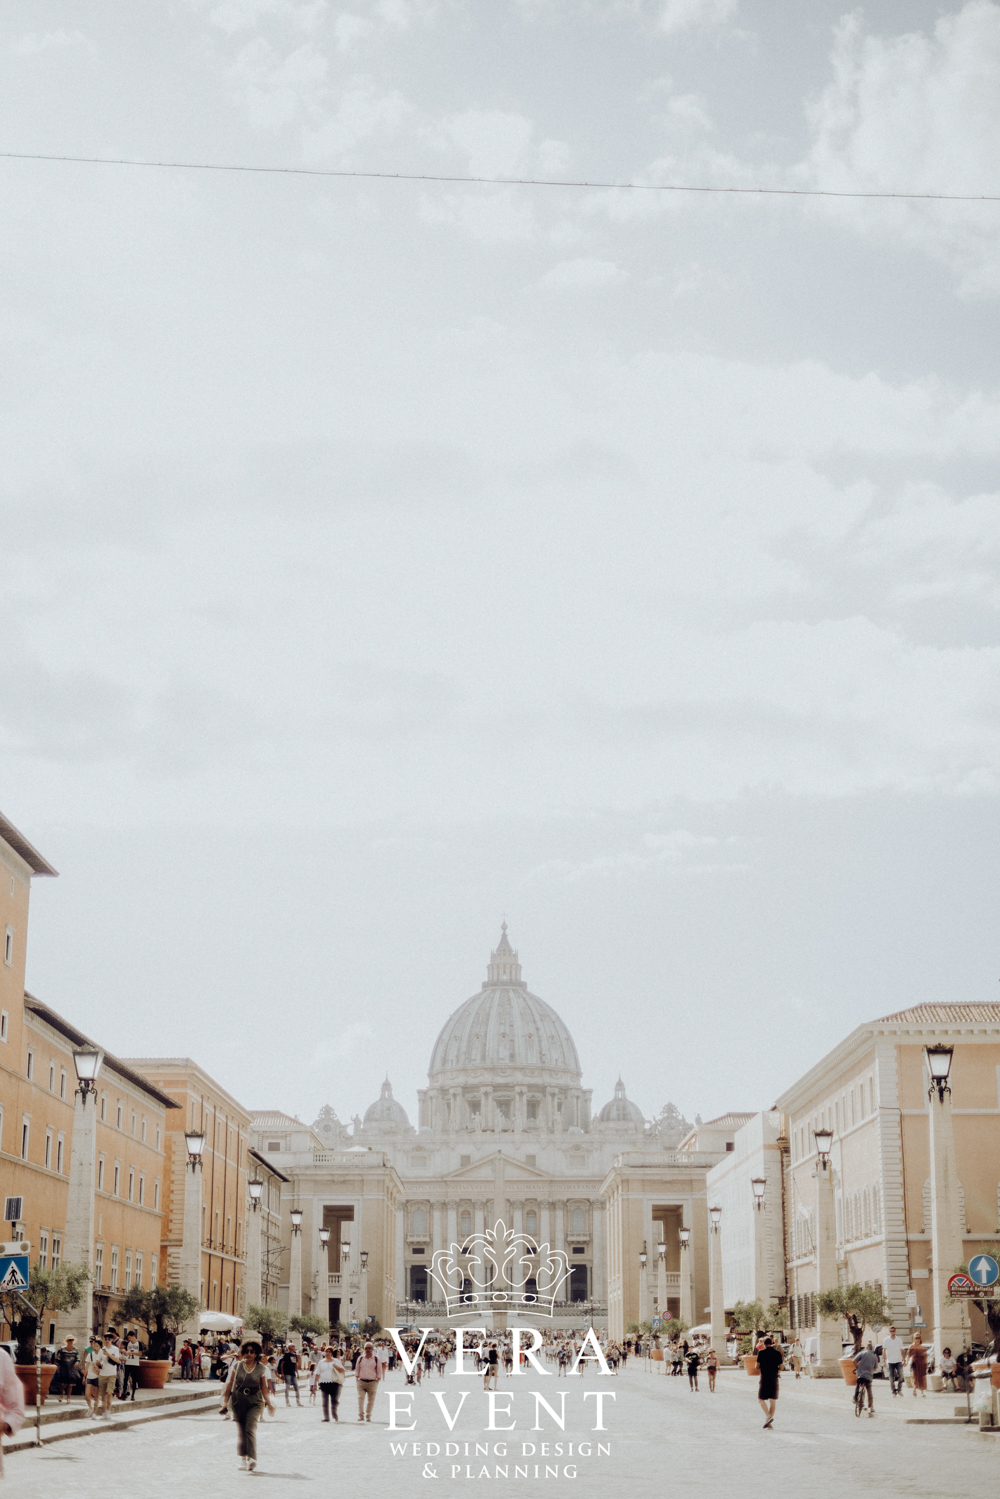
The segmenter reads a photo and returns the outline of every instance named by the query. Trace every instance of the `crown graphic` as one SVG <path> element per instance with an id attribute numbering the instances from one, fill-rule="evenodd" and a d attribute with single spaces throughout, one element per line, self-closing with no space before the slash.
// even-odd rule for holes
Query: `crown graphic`
<path id="1" fill-rule="evenodd" d="M 449 1317 L 496 1310 L 553 1317 L 556 1299 L 571 1273 L 571 1264 L 565 1252 L 509 1228 L 499 1219 L 493 1227 L 435 1252 L 428 1271 L 442 1294 Z"/>

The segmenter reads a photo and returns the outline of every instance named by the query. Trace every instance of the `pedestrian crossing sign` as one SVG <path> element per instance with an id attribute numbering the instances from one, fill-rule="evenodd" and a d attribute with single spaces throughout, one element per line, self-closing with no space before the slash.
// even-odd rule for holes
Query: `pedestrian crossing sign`
<path id="1" fill-rule="evenodd" d="M 29 1282 L 29 1259 L 27 1254 L 0 1256 L 0 1292 L 6 1292 L 26 1290 Z"/>

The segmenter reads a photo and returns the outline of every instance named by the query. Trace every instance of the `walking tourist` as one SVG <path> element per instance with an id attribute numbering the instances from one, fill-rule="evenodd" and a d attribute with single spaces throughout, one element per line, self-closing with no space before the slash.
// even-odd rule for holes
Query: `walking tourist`
<path id="1" fill-rule="evenodd" d="M 84 1352 L 84 1392 L 86 1404 L 92 1415 L 96 1417 L 99 1412 L 100 1341 L 96 1336 L 92 1336 Z"/>
<path id="2" fill-rule="evenodd" d="M 125 1340 L 122 1400 L 130 1400 L 134 1403 L 139 1378 L 141 1349 L 136 1330 L 132 1330 Z"/>
<path id="3" fill-rule="evenodd" d="M 868 1413 L 870 1418 L 874 1417 L 872 1383 L 874 1374 L 878 1366 L 878 1359 L 874 1351 L 872 1342 L 869 1341 L 866 1348 L 853 1355 L 856 1374 L 855 1405 L 859 1416 L 867 1391 Z"/>
<path id="4" fill-rule="evenodd" d="M 692 1346 L 689 1350 L 687 1356 L 687 1370 L 690 1390 L 693 1392 L 698 1392 L 698 1371 L 701 1360 L 698 1351 Z"/>
<path id="5" fill-rule="evenodd" d="M 905 1353 L 902 1341 L 897 1337 L 895 1326 L 890 1326 L 889 1337 L 883 1341 L 883 1356 L 890 1380 L 891 1396 L 901 1395 L 903 1388 L 903 1366 Z"/>
<path id="6" fill-rule="evenodd" d="M 797 1334 L 790 1350 L 790 1360 L 793 1371 L 797 1380 L 801 1378 L 801 1371 L 804 1360 L 804 1348 Z"/>
<path id="7" fill-rule="evenodd" d="M 24 1392 L 13 1361 L 6 1349 L 0 1348 L 0 1431 L 7 1436 L 14 1436 L 23 1424 L 25 1413 Z M 0 1448 L 0 1476 L 3 1472 L 2 1448 Z"/>
<path id="8" fill-rule="evenodd" d="M 758 1400 L 765 1414 L 764 1429 L 773 1429 L 773 1424 L 779 1390 L 779 1375 L 784 1363 L 781 1351 L 773 1346 L 773 1339 L 768 1335 L 764 1340 L 764 1345 L 757 1353 L 759 1376 Z"/>
<path id="9" fill-rule="evenodd" d="M 99 1408 L 97 1413 L 106 1417 L 111 1413 L 112 1399 L 120 1365 L 121 1357 L 111 1333 L 105 1335 L 99 1357 L 98 1386 Z"/>
<path id="10" fill-rule="evenodd" d="M 370 1422 L 379 1380 L 381 1367 L 375 1355 L 373 1344 L 367 1341 L 362 1355 L 356 1362 L 355 1373 L 358 1401 L 358 1421 Z"/>
<path id="11" fill-rule="evenodd" d="M 718 1359 L 714 1349 L 710 1348 L 706 1356 L 706 1364 L 708 1376 L 710 1394 L 715 1392 L 716 1377 L 718 1368 Z"/>
<path id="12" fill-rule="evenodd" d="M 286 1406 L 290 1406 L 290 1390 L 295 1392 L 297 1405 L 301 1406 L 301 1402 L 298 1385 L 298 1378 L 299 1358 L 293 1345 L 289 1344 L 285 1349 L 278 1366 L 278 1371 L 284 1379 Z"/>
<path id="13" fill-rule="evenodd" d="M 921 1397 L 926 1398 L 927 1360 L 927 1350 L 923 1342 L 921 1333 L 916 1331 L 913 1342 L 908 1349 L 908 1358 L 910 1370 L 913 1380 L 913 1393 L 915 1399 L 919 1391 Z"/>
<path id="14" fill-rule="evenodd" d="M 317 1367 L 317 1382 L 321 1397 L 324 1421 L 339 1421 L 338 1407 L 341 1391 L 346 1375 L 346 1370 L 337 1348 L 331 1346 L 322 1352 Z"/>
<path id="15" fill-rule="evenodd" d="M 242 1346 L 239 1358 L 233 1361 L 223 1394 L 221 1410 L 224 1415 L 229 1403 L 237 1430 L 237 1449 L 240 1460 L 240 1470 L 255 1471 L 257 1458 L 256 1439 L 256 1426 L 265 1405 L 274 1416 L 275 1410 L 264 1364 L 260 1362 L 258 1344 L 247 1340 Z"/>
<path id="16" fill-rule="evenodd" d="M 69 1334 L 55 1355 L 56 1371 L 51 1387 L 52 1391 L 57 1394 L 59 1403 L 69 1402 L 77 1374 L 79 1359 L 74 1337 Z"/>
<path id="17" fill-rule="evenodd" d="M 488 1349 L 483 1389 L 489 1389 L 492 1381 L 493 1390 L 497 1389 L 497 1384 L 499 1364 L 499 1356 L 496 1343 L 492 1343 Z"/>

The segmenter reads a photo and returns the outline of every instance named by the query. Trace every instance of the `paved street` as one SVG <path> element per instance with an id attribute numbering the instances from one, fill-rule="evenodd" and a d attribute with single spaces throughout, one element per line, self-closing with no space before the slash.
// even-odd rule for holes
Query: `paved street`
<path id="1" fill-rule="evenodd" d="M 569 1483 L 575 1493 L 607 1495 L 610 1486 L 626 1485 L 630 1494 L 657 1496 L 684 1483 L 768 1499 L 776 1486 L 816 1498 L 893 1493 L 937 1498 L 947 1486 L 993 1492 L 1000 1472 L 1000 1438 L 983 1437 L 960 1426 L 906 1425 L 906 1416 L 951 1416 L 955 1397 L 891 1400 L 882 1381 L 876 1385 L 877 1419 L 854 1418 L 847 1388 L 834 1382 L 783 1381 L 775 1431 L 763 1432 L 755 1382 L 735 1370 L 720 1377 L 718 1393 L 689 1394 L 686 1379 L 664 1377 L 633 1366 L 619 1378 L 520 1379 L 500 1382 L 500 1397 L 513 1393 L 514 1432 L 484 1432 L 486 1401 L 477 1381 L 435 1377 L 418 1390 L 413 1405 L 419 1429 L 389 1433 L 386 1395 L 380 1392 L 373 1425 L 358 1426 L 353 1387 L 347 1384 L 340 1425 L 322 1425 L 316 1407 L 286 1408 L 281 1396 L 276 1421 L 264 1420 L 259 1430 L 259 1471 L 253 1477 L 237 1471 L 234 1426 L 216 1413 L 189 1415 L 131 1431 L 109 1432 L 6 1458 L 6 1479 L 23 1499 L 46 1499 L 57 1490 L 100 1499 L 118 1496 L 171 1499 L 179 1492 L 225 1496 L 251 1483 L 272 1485 L 283 1494 L 288 1483 L 323 1485 L 353 1494 L 476 1481 L 502 1482 L 502 1468 L 519 1494 L 550 1493 L 554 1484 Z M 532 1432 L 535 1388 L 554 1406 L 566 1394 L 566 1432 L 556 1431 L 543 1411 L 544 1431 Z M 600 1388 L 619 1397 L 607 1404 L 606 1433 L 592 1433 L 594 1400 L 581 1397 Z M 433 1394 L 443 1393 L 453 1414 L 462 1388 L 470 1392 L 452 1433 L 448 1431 Z M 556 1441 L 574 1444 L 574 1457 L 554 1453 Z M 593 1443 L 589 1459 L 575 1452 L 580 1441 Z M 387 1388 L 405 1391 L 402 1375 L 395 1374 Z M 475 1442 L 492 1444 L 489 1456 L 476 1455 Z M 611 1456 L 597 1456 L 597 1441 L 610 1444 Z M 390 1444 L 409 1444 L 405 1456 L 394 1456 Z M 442 1452 L 427 1458 L 426 1442 L 437 1442 Z M 446 1441 L 462 1448 L 458 1455 L 444 1455 Z M 544 1478 L 546 1465 L 559 1468 L 560 1478 Z M 535 1443 L 535 1454 L 522 1452 L 524 1443 Z M 515 1463 L 529 1470 L 515 1479 Z M 423 1477 L 428 1462 L 436 1477 Z"/>

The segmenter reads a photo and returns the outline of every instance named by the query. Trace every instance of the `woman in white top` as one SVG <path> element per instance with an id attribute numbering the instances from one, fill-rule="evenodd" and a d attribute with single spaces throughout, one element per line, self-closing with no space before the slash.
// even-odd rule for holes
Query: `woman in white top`
<path id="1" fill-rule="evenodd" d="M 323 1421 L 329 1421 L 332 1413 L 333 1421 L 339 1421 L 338 1406 L 342 1386 L 346 1377 L 346 1369 L 337 1349 L 332 1347 L 323 1350 L 316 1368 L 316 1382 L 321 1393 L 323 1408 Z"/>

